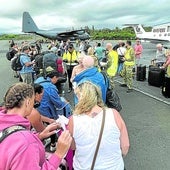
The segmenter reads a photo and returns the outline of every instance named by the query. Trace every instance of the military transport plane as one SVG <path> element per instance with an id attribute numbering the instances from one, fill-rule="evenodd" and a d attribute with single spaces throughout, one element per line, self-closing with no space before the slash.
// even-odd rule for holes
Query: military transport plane
<path id="1" fill-rule="evenodd" d="M 123 26 L 133 27 L 136 35 L 136 38 L 138 38 L 142 40 L 146 40 L 152 42 L 150 43 L 155 43 L 170 44 L 170 23 L 164 23 L 166 24 L 157 25 L 153 27 L 151 32 L 146 32 L 142 26 L 141 24 L 126 24 Z"/>
<path id="2" fill-rule="evenodd" d="M 76 30 L 61 32 L 57 33 L 56 31 L 52 30 L 40 30 L 37 26 L 32 18 L 28 12 L 24 12 L 23 15 L 22 28 L 22 32 L 27 33 L 33 33 L 52 40 L 60 40 L 67 41 L 65 40 L 69 39 L 73 41 L 77 39 L 84 40 L 90 39 L 90 37 L 89 35 L 84 29 Z"/>

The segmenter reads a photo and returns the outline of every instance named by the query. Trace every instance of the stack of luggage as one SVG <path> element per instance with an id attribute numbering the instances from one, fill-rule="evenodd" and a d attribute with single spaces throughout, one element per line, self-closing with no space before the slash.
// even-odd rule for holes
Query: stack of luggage
<path id="1" fill-rule="evenodd" d="M 156 66 L 150 65 L 149 68 L 148 77 L 148 81 L 149 85 L 157 87 L 161 87 L 163 84 L 165 77 L 165 70 Z"/>
<path id="2" fill-rule="evenodd" d="M 150 65 L 149 67 L 148 76 L 148 84 L 152 86 L 159 87 L 161 87 L 162 91 L 162 95 L 166 97 L 166 98 L 170 98 L 170 77 L 166 75 L 166 70 L 157 66 Z"/>

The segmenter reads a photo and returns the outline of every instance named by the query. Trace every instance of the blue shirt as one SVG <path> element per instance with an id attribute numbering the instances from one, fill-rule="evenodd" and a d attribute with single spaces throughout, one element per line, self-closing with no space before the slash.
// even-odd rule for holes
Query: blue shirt
<path id="1" fill-rule="evenodd" d="M 55 85 L 51 82 L 50 78 L 45 79 L 44 77 L 38 77 L 40 78 L 36 79 L 34 83 L 37 83 L 42 85 L 44 89 L 44 91 L 41 102 L 40 101 L 40 106 L 37 108 L 40 113 L 44 116 L 51 118 L 57 119 L 58 117 L 58 111 L 57 113 L 56 109 L 61 109 L 65 107 L 67 105 L 66 102 L 62 101 L 60 95 L 59 97 L 58 91 Z"/>
<path id="2" fill-rule="evenodd" d="M 73 82 L 77 82 L 75 83 L 80 84 L 86 81 L 89 81 L 93 83 L 98 86 L 101 90 L 102 96 L 102 98 L 105 104 L 106 100 L 106 96 L 107 86 L 105 82 L 105 80 L 102 74 L 103 73 L 100 73 L 96 67 L 91 67 L 93 68 L 89 68 L 83 71 L 77 75 L 75 77 L 73 80 Z"/>
<path id="3" fill-rule="evenodd" d="M 25 63 L 30 62 L 31 62 L 31 60 L 29 56 L 27 54 L 23 53 L 20 55 L 20 61 L 23 66 L 20 72 L 21 73 L 28 73 L 33 72 L 33 68 L 32 65 L 27 67 L 25 64 Z"/>

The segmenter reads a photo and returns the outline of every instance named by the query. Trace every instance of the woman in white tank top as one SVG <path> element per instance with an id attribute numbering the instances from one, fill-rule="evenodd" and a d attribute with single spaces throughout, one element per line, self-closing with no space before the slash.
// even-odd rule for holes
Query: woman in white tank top
<path id="1" fill-rule="evenodd" d="M 125 124 L 119 113 L 113 109 L 107 108 L 105 106 L 102 100 L 100 88 L 90 82 L 86 82 L 79 85 L 75 90 L 77 96 L 79 101 L 75 108 L 74 114 L 69 121 L 68 128 L 74 139 L 72 143 L 71 148 L 75 150 L 75 154 L 73 160 L 73 164 L 74 170 L 90 170 L 94 155 L 99 135 L 101 126 L 103 112 L 103 108 L 106 108 L 106 116 L 104 128 L 101 141 L 98 152 L 95 164 L 94 170 L 124 170 L 124 164 L 122 155 L 126 155 L 128 152 L 130 146 L 129 141 L 127 129 Z"/>

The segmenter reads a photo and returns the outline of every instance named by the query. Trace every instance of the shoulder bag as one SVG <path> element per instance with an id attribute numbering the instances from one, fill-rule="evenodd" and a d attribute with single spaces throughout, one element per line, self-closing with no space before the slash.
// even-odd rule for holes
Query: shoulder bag
<path id="1" fill-rule="evenodd" d="M 105 116 L 106 112 L 105 107 L 103 110 L 103 114 L 101 127 L 99 136 L 96 148 L 92 163 L 90 170 L 93 170 L 94 168 L 95 163 L 98 152 L 98 151 L 100 144 L 103 132 L 105 120 Z"/>
<path id="2" fill-rule="evenodd" d="M 123 63 L 124 61 L 124 56 L 120 48 L 119 49 L 119 50 L 121 54 L 122 55 L 118 55 L 118 61 L 119 63 Z"/>

